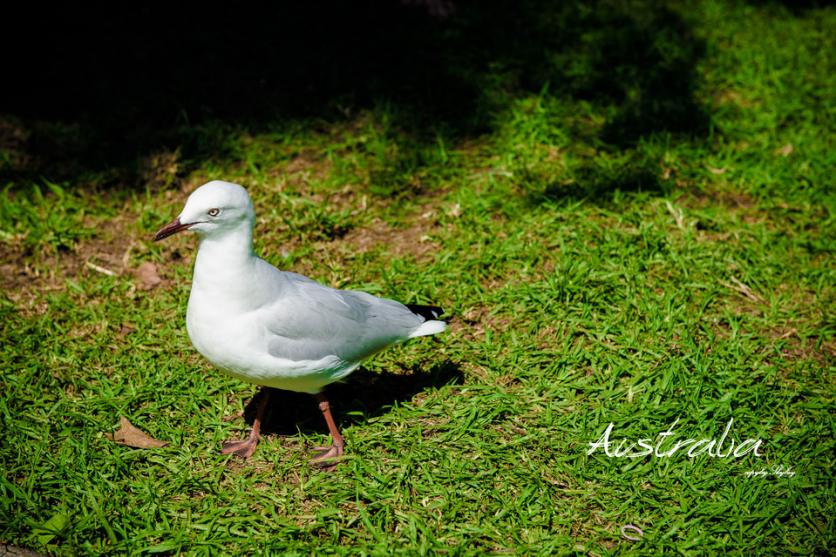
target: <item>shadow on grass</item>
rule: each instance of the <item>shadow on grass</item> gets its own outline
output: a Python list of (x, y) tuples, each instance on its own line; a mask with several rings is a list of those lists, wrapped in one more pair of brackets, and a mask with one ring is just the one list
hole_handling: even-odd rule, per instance
[(747, 3), (757, 7), (771, 7), (781, 9), (785, 9), (794, 16), (804, 16), (809, 11), (823, 8), (834, 5), (834, 0), (747, 0)]
[[(359, 368), (346, 381), (329, 386), (324, 392), (328, 399), (338, 427), (342, 428), (352, 423), (361, 423), (370, 418), (386, 413), (393, 405), (411, 400), (415, 395), (425, 390), (462, 382), (463, 374), (458, 365), (449, 361), (432, 366), (428, 371), (413, 369), (410, 374), (372, 373)], [(295, 435), (298, 431), (328, 433), (328, 429), (314, 397), (308, 394), (270, 389), (270, 397), (262, 430), (266, 434)], [(253, 423), (258, 402), (268, 391), (263, 387), (245, 406), (244, 419), (249, 425)]]
[[(232, 157), (231, 135), (268, 131), (280, 133), (289, 122), (350, 119), (360, 110), (383, 109), (403, 136), (405, 157), (442, 137), (451, 142), (493, 130), (515, 97), (545, 91), (559, 99), (590, 101), (610, 114), (599, 139), (619, 149), (635, 144), (640, 138), (662, 132), (696, 135), (706, 133), (708, 117), (694, 99), (695, 66), (704, 49), (681, 16), (661, 2), (646, 0), (552, 1), (544, 0), (456, 1), (453, 16), (436, 18), (415, 2), (371, 1), (283, 2), (239, 8), (166, 6), (165, 10), (134, 3), (105, 9), (66, 4), (32, 14), (38, 28), (19, 27), (5, 38), (27, 54), (11, 59), (6, 71), (15, 87), (4, 87), (0, 121), (0, 180), (31, 179), (78, 180), (86, 173), (97, 173), (96, 183), (122, 188), (145, 188), (142, 168), (156, 152), (178, 152), (181, 174), (203, 159)], [(395, 176), (414, 171), (413, 164), (390, 160)], [(392, 190), (409, 181), (393, 179)]]
[(627, 194), (645, 193), (654, 196), (666, 195), (670, 192), (671, 184), (660, 176), (660, 170), (657, 164), (648, 159), (634, 156), (618, 164), (607, 166), (590, 162), (574, 169), (572, 179), (567, 182), (555, 182), (546, 184), (542, 191), (535, 191), (528, 196), (528, 201), (534, 205), (552, 201), (564, 201), (572, 203), (577, 201), (584, 200), (600, 205), (612, 204), (616, 192)]

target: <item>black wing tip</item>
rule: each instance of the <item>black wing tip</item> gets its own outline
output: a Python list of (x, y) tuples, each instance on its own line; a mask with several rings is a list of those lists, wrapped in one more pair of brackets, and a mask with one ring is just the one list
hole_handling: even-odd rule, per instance
[(439, 320), (444, 313), (443, 309), (437, 306), (409, 304), (406, 304), (406, 307), (415, 314), (420, 316), (427, 320)]

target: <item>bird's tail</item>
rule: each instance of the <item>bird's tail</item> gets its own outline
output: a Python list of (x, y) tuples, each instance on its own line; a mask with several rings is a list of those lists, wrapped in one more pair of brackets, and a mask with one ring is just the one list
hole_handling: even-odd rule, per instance
[(444, 310), (437, 306), (424, 305), (406, 304), (406, 307), (415, 314), (420, 316), (427, 320), (435, 320), (440, 318), (444, 314)]
[(411, 338), (436, 334), (444, 331), (447, 326), (447, 322), (438, 319), (444, 314), (444, 310), (438, 306), (416, 305), (407, 304), (406, 307), (415, 314), (424, 318), (426, 321), (417, 327), (408, 337)]

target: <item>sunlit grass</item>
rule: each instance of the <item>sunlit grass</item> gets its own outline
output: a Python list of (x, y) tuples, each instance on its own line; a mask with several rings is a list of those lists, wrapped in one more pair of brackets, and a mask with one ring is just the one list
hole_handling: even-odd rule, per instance
[[(569, 95), (583, 80), (534, 92), (510, 89), (498, 67), (491, 100), (496, 111), (488, 132), (467, 135), (444, 129), (415, 132), (397, 106), (385, 103), (331, 120), (285, 122), (263, 131), (217, 123), (224, 154), (193, 161), (169, 156), (186, 171), (151, 169), (145, 189), (106, 189), (100, 175), (85, 176), (91, 188), (37, 181), (9, 184), (0, 201), (3, 295), (0, 299), (0, 414), (4, 441), (0, 450), (0, 541), (51, 553), (325, 554), (643, 553), (828, 554), (833, 546), (833, 497), (834, 243), (832, 169), (833, 73), (826, 70), (825, 52), (833, 52), (833, 9), (792, 14), (772, 5), (705, 2), (682, 15), (706, 50), (694, 69), (697, 87), (689, 101), (709, 119), (707, 129), (657, 129), (634, 138), (628, 133), (649, 107), (608, 96)], [(217, 454), (222, 440), (245, 431), (245, 422), (233, 418), (255, 389), (214, 370), (191, 347), (183, 324), (195, 241), (184, 234), (154, 245), (151, 234), (178, 212), (189, 190), (214, 177), (247, 185), (257, 207), (256, 248), (269, 262), (334, 286), (356, 288), (408, 302), (440, 304), (452, 318), (451, 330), (437, 339), (422, 339), (382, 353), (331, 393), (348, 444), (346, 460), (330, 475), (308, 467), (308, 449), (326, 439), (312, 400), (290, 397), (274, 407), (274, 429), (246, 464)], [(762, 438), (764, 457), (616, 459), (586, 452), (611, 422), (618, 440), (654, 437), (676, 421), (680, 438), (717, 438), (732, 417), (734, 439)], [(107, 440), (122, 416), (169, 446), (152, 450), (130, 449)], [(154, 262), (164, 284), (146, 291), (135, 270), (144, 262)], [(790, 466), (794, 476), (746, 477), (746, 471)], [(619, 531), (627, 523), (641, 527), (645, 539), (628, 542)], [(599, 34), (581, 49), (593, 61)]]

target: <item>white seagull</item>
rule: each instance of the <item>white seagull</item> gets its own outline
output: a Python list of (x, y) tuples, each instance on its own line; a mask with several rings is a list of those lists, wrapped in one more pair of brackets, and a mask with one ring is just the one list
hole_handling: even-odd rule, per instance
[[(434, 306), (407, 305), (361, 292), (332, 289), (296, 273), (281, 271), (257, 256), (253, 250), (252, 241), (255, 213), (250, 197), (242, 186), (224, 181), (211, 181), (192, 192), (178, 218), (155, 233), (154, 241), (158, 241), (183, 230), (196, 231), (199, 242), (186, 318), (187, 330), (194, 347), (212, 363), (230, 375), (258, 385), (315, 395), (333, 440), (332, 446), (320, 448), (313, 464), (326, 469), (334, 468), (333, 459), (343, 454), (344, 442), (331, 415), (328, 402), (321, 392), (324, 387), (347, 376), (374, 353), (406, 339), (439, 333), (445, 330), (447, 323), (438, 319), (444, 311)], [(252, 455), (258, 442), (260, 428), (270, 390), (259, 403), (251, 432), (247, 439), (226, 441), (221, 452), (247, 458)]]

